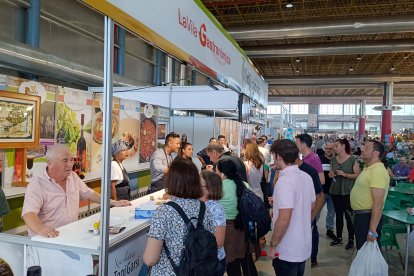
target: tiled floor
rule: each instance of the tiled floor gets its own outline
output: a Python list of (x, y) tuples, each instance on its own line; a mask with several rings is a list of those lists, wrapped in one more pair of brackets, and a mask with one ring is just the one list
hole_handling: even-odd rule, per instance
[[(319, 266), (315, 268), (311, 269), (311, 276), (330, 276), (337, 275), (343, 276), (348, 275), (349, 269), (356, 250), (346, 251), (344, 245), (340, 247), (331, 247), (329, 244), (331, 240), (324, 234), (326, 233), (325, 226), (325, 215), (326, 209), (324, 208), (318, 223), (318, 227), (320, 235), (318, 262)], [(398, 255), (398, 251), (394, 248), (388, 252), (389, 276), (395, 276), (404, 275), (401, 263)], [(261, 258), (256, 263), (256, 265), (259, 275), (276, 275), (270, 261), (265, 258)], [(414, 275), (414, 241), (412, 241), (410, 246), (409, 269), (409, 275)], [(405, 234), (399, 234), (398, 237), (399, 243), (401, 247), (401, 253), (403, 260), (405, 257)], [(347, 237), (346, 233), (342, 236)], [(346, 226), (344, 230), (346, 231)]]

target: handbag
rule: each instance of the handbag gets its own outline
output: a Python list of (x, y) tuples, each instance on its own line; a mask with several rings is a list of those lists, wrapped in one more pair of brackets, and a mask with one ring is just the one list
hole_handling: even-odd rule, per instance
[(376, 241), (372, 242), (367, 241), (361, 248), (358, 252), (350, 267), (349, 276), (388, 276), (388, 265), (383, 257)]

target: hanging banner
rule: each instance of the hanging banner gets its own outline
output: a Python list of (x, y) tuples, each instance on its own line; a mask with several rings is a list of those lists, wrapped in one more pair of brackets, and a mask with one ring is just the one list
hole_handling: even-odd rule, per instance
[(314, 104), (309, 104), (308, 120), (307, 129), (311, 131), (314, 131), (318, 129), (318, 105)]
[(186, 62), (238, 92), (246, 95), (263, 106), (267, 106), (268, 89), (267, 84), (252, 65), (251, 61), (244, 53), (237, 44), (204, 6), (200, 0), (143, 0), (139, 1), (133, 0), (82, 0), (87, 4), (113, 19), (121, 25), (152, 43), (166, 52)]

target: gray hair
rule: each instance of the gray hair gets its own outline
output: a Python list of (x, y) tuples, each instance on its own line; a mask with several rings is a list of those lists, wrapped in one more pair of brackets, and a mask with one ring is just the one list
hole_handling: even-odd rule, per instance
[(63, 144), (55, 144), (52, 148), (48, 149), (46, 153), (46, 160), (47, 162), (55, 160), (65, 151), (69, 152), (69, 150), (67, 146)]

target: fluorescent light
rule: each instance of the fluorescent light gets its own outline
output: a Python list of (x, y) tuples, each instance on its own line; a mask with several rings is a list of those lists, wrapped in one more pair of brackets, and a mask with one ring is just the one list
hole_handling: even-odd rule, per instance
[(350, 72), (354, 71), (353, 67), (351, 66), (349, 69)]
[(300, 73), (300, 70), (297, 68), (295, 71), (295, 73)]
[(299, 57), (296, 58), (296, 63), (299, 63), (300, 61)]
[(358, 60), (362, 60), (362, 59), (361, 55), (357, 55), (359, 56), (355, 59)]
[(394, 65), (392, 65), (392, 68), (391, 66), (390, 71), (394, 71), (395, 69)]
[(293, 4), (290, 0), (286, 5), (286, 8), (293, 8)]

